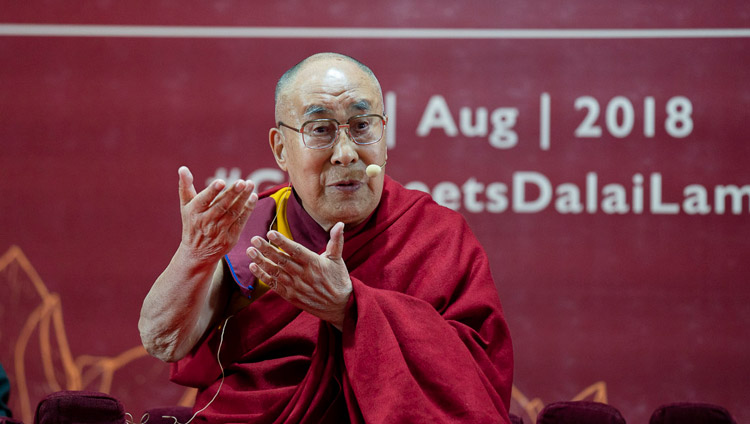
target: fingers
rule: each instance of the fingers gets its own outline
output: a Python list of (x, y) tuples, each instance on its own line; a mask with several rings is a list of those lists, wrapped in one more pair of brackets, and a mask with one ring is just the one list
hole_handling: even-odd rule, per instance
[(188, 167), (182, 166), (178, 169), (179, 181), (179, 194), (181, 205), (185, 206), (194, 201), (197, 206), (193, 209), (198, 212), (205, 212), (212, 208), (210, 218), (217, 219), (225, 215), (243, 225), (249, 217), (257, 201), (257, 195), (253, 193), (254, 185), (252, 181), (237, 180), (229, 189), (225, 190), (226, 182), (220, 179), (215, 180), (200, 193), (196, 193), (193, 176)]
[[(251, 259), (250, 270), (256, 277), (267, 285), (273, 290), (278, 292), (280, 287), (284, 287), (285, 285), (290, 283), (289, 275), (286, 271), (293, 266), (289, 262), (288, 258), (284, 257), (282, 252), (278, 252), (274, 247), (267, 243), (268, 246), (263, 246), (254, 239), (252, 244), (259, 247), (248, 247), (247, 254)], [(275, 257), (276, 261), (270, 259), (271, 256)], [(299, 267), (295, 267), (297, 272), (300, 271)], [(266, 252), (262, 254), (260, 249), (262, 249)], [(283, 280), (282, 284), (278, 283)]]
[(287, 253), (288, 256), (298, 263), (305, 264), (314, 261), (318, 258), (317, 254), (298, 243), (288, 238), (279, 232), (277, 231), (269, 231), (267, 234), (268, 240), (275, 246)]
[(222, 192), (226, 186), (226, 182), (219, 179), (214, 181), (194, 198), (198, 205), (198, 210), (202, 212), (206, 211), (218, 201)]
[[(249, 218), (257, 203), (258, 199), (258, 195), (255, 193), (251, 193), (244, 202), (238, 201), (234, 203), (242, 206), (236, 224), (243, 227)], [(252, 191), (252, 187), (248, 190)], [(251, 185), (253, 183), (247, 182)]]
[(209, 218), (218, 219), (225, 217), (232, 221), (237, 221), (243, 224), (254, 207), (257, 197), (253, 192), (254, 184), (250, 181), (237, 180), (229, 189), (222, 192), (214, 198), (209, 211)]
[(181, 166), (178, 170), (179, 181), (178, 185), (178, 189), (180, 201), (183, 206), (189, 203), (196, 195), (196, 191), (193, 185), (193, 178), (192, 174), (189, 169), (185, 166)]
[(335, 261), (341, 259), (343, 255), (344, 239), (344, 222), (339, 222), (333, 226), (330, 232), (330, 238), (327, 244), (325, 253), (322, 255), (328, 258)]
[(252, 210), (257, 200), (257, 195), (253, 196), (254, 201), (249, 201), (255, 185), (250, 181), (237, 180), (229, 189), (223, 190), (226, 184), (223, 180), (215, 180), (195, 197), (197, 212), (207, 212), (206, 217), (217, 221), (226, 215), (232, 222), (239, 219), (246, 220)]
[[(269, 242), (257, 236), (250, 240), (252, 245), (247, 251), (250, 258), (268, 273), (273, 275), (276, 267), (282, 269), (293, 275), (304, 273), (305, 269), (309, 268), (314, 265), (319, 265), (319, 256), (313, 252), (276, 231), (269, 231), (267, 235)], [(331, 260), (340, 260), (343, 254), (344, 236), (344, 223), (338, 223), (331, 229), (331, 237), (323, 256)]]
[[(252, 248), (251, 246), (247, 252), (251, 259), (260, 265), (269, 273), (273, 275), (278, 273), (277, 269), (283, 270), (290, 274), (296, 275), (304, 272), (304, 267), (309, 265), (304, 256), (297, 253), (295, 258), (289, 252), (299, 251), (297, 248), (307, 250), (311, 256), (315, 256), (312, 252), (282, 236), (276, 238), (281, 238), (289, 243), (280, 242), (285, 244), (286, 248), (281, 246), (276, 247), (260, 237), (256, 236), (251, 239)], [(297, 246), (296, 249), (293, 245)]]
[(257, 236), (251, 239), (252, 246), (247, 249), (247, 253), (251, 260), (250, 269), (253, 274), (278, 293), (279, 288), (291, 284), (300, 289), (293, 281), (306, 273), (306, 268), (314, 267), (313, 263), (317, 260), (317, 255), (295, 242), (272, 230), (267, 234), (276, 246)]
[(272, 276), (264, 269), (257, 263), (254, 262), (250, 264), (250, 269), (254, 276), (264, 283), (269, 286), (269, 288), (275, 291), (278, 289), (278, 275)]

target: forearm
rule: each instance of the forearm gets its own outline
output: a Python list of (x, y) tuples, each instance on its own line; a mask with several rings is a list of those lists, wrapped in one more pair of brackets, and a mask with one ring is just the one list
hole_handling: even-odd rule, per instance
[(171, 362), (181, 359), (189, 352), (203, 335), (216, 317), (226, 306), (227, 290), (222, 287), (221, 280), (223, 275), (221, 263), (213, 261), (206, 262), (193, 257), (187, 248), (181, 245), (164, 271), (157, 279), (143, 302), (139, 323), (139, 329), (143, 345), (150, 354), (164, 361)]

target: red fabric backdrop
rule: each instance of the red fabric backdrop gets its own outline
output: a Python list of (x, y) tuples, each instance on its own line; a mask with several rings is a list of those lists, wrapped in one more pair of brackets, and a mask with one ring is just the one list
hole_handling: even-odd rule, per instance
[[(390, 120), (388, 173), (397, 180), (430, 191), (439, 202), (461, 211), (488, 251), (517, 351), (513, 413), (530, 416), (544, 403), (583, 397), (613, 403), (630, 422), (644, 422), (659, 404), (689, 399), (716, 403), (729, 408), (741, 422), (750, 420), (750, 291), (749, 287), (750, 147), (747, 142), (750, 105), (750, 8), (745, 2), (639, 1), (615, 7), (584, 2), (500, 4), (488, 1), (425, 6), (419, 2), (386, 0), (369, 7), (333, 4), (310, 10), (301, 2), (251, 3), (218, 0), (193, 4), (93, 2), (80, 6), (35, 1), (4, 5), (0, 15), (0, 269), (0, 360), (15, 383), (11, 403), (18, 416), (27, 416), (42, 395), (61, 388), (104, 390), (118, 396), (135, 416), (147, 408), (185, 401), (182, 388), (167, 383), (167, 366), (142, 355), (136, 326), (141, 301), (180, 241), (176, 168), (188, 164), (201, 183), (215, 176), (254, 176), (268, 185), (279, 177), (267, 146), (268, 129), (273, 123), (273, 88), (280, 73), (297, 61), (318, 50), (347, 53), (370, 65), (383, 84)], [(512, 30), (504, 32), (457, 32), (450, 29)], [(144, 25), (127, 34), (121, 25)], [(189, 26), (187, 33), (173, 34), (176, 26)], [(652, 34), (646, 29), (687, 30)], [(222, 38), (220, 28), (239, 31)]]

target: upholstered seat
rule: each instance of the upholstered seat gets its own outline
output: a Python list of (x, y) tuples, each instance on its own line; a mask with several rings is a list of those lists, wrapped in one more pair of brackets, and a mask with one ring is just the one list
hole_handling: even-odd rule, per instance
[(523, 419), (519, 416), (513, 414), (509, 414), (510, 420), (511, 420), (511, 424), (524, 424), (524, 423)]
[(37, 406), (34, 420), (34, 424), (125, 424), (125, 412), (122, 403), (110, 395), (104, 393), (88, 391), (60, 391), (51, 394), (42, 399)]
[(625, 424), (625, 420), (617, 409), (610, 405), (596, 402), (584, 401), (562, 401), (548, 404), (542, 409), (538, 415), (536, 423), (539, 424)]
[(689, 402), (680, 402), (663, 405), (655, 410), (650, 419), (649, 424), (736, 424), (736, 422), (729, 412), (724, 408), (720, 406), (707, 403)]

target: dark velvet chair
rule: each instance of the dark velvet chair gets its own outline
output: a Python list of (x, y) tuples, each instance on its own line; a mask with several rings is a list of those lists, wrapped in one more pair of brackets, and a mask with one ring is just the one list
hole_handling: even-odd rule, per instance
[(122, 403), (117, 399), (108, 394), (90, 391), (60, 391), (51, 394), (42, 399), (37, 406), (34, 420), (34, 424), (125, 424), (125, 412)]
[(540, 412), (537, 417), (536, 424), (625, 424), (625, 420), (617, 409), (610, 405), (596, 402), (584, 401), (563, 401), (547, 404)]
[(513, 414), (509, 414), (511, 424), (524, 424), (524, 423), (523, 419), (519, 416)]
[(724, 408), (720, 406), (707, 403), (689, 402), (681, 402), (662, 405), (653, 412), (648, 424), (736, 424), (736, 422), (729, 412)]

